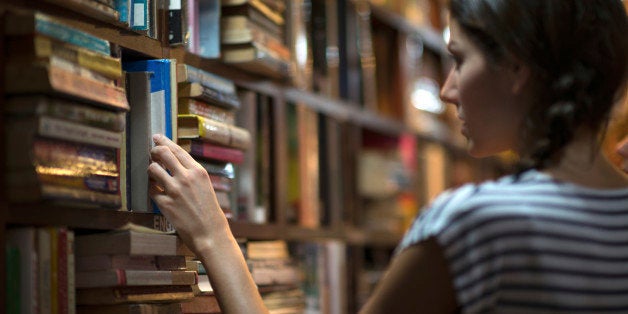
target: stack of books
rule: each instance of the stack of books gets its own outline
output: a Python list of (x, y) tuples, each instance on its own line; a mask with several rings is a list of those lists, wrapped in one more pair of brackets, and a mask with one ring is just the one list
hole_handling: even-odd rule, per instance
[(119, 208), (123, 200), (121, 193), (121, 172), (120, 152), (124, 145), (125, 113), (129, 108), (124, 88), (117, 86), (122, 75), (120, 59), (111, 57), (109, 42), (69, 26), (58, 19), (41, 13), (23, 13), (9, 12), (6, 17), (5, 29), (7, 46), (12, 47), (7, 54), (4, 78), (7, 97), (3, 107), (6, 122), (5, 129), (7, 147), (11, 147), (7, 152), (6, 194), (11, 202), (60, 202), (67, 205), (96, 206)]
[(235, 125), (235, 115), (240, 106), (240, 102), (233, 82), (216, 75), (185, 64), (179, 64), (177, 68), (178, 93), (179, 97), (178, 110), (178, 143), (198, 161), (208, 172), (219, 203), (228, 218), (232, 218), (235, 210), (234, 191), (235, 167), (244, 160), (244, 152), (251, 144), (251, 136), (248, 130)]
[(30, 313), (75, 313), (75, 284), (74, 232), (64, 227), (21, 227), (8, 229), (6, 235), (6, 261), (7, 313)]
[(258, 286), (260, 292), (264, 303), (271, 313), (302, 313), (305, 307), (305, 296), (302, 286), (303, 280), (302, 275), (298, 267), (290, 255), (286, 241), (281, 240), (273, 240), (269, 241), (248, 241), (246, 259), (254, 281)]
[(186, 268), (186, 256), (176, 235), (157, 232), (149, 232), (130, 228), (107, 232), (77, 236), (75, 241), (76, 269), (76, 296), (77, 310), (84, 313), (103, 312), (115, 313), (123, 308), (126, 313), (131, 306), (153, 307), (150, 303), (160, 303), (172, 311), (167, 313), (181, 313), (181, 302), (192, 300), (198, 283), (198, 272)]
[(291, 55), (290, 51), (285, 44), (284, 27), (285, 21), (284, 17), (285, 7), (285, 1), (241, 0), (227, 0), (221, 2), (221, 57), (224, 62), (237, 66), (247, 71), (275, 78), (286, 78), (289, 74)]

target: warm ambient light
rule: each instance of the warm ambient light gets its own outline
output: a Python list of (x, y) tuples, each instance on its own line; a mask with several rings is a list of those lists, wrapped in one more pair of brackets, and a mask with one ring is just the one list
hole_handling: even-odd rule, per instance
[(440, 114), (444, 112), (445, 108), (439, 97), (439, 87), (437, 83), (433, 80), (428, 78), (422, 78), (416, 81), (410, 100), (412, 105), (417, 109), (425, 111), (436, 114)]

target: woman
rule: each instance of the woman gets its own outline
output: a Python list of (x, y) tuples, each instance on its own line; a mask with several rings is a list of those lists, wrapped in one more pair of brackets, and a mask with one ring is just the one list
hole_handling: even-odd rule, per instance
[[(448, 47), (456, 63), (442, 90), (442, 99), (456, 105), (473, 156), (487, 156), (506, 150), (515, 150), (521, 157), (521, 170), (515, 175), (477, 185), (467, 185), (439, 196), (417, 219), (402, 241), (387, 273), (362, 312), (367, 313), (532, 312), (628, 312), (628, 179), (600, 153), (599, 141), (613, 103), (626, 89), (628, 45), (628, 21), (620, 0), (451, 0), (451, 38)], [(169, 140), (157, 135), (149, 172), (154, 181), (152, 195), (164, 214), (176, 227), (181, 237), (198, 255), (206, 267), (224, 312), (255, 313), (266, 311), (213, 193), (207, 193), (210, 183), (207, 175), (191, 157)]]

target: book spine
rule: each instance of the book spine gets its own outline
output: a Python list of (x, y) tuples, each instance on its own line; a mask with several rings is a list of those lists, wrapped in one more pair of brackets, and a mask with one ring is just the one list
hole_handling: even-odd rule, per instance
[(51, 2), (87, 16), (97, 19), (109, 22), (119, 20), (119, 12), (109, 5), (92, 0), (45, 0)]
[(180, 45), (184, 43), (184, 36), (183, 32), (184, 26), (182, 6), (182, 0), (170, 0), (168, 10), (168, 41), (170, 45)]
[(12, 115), (18, 115), (22, 116), (29, 115), (34, 115), (47, 116), (75, 122), (94, 127), (116, 132), (124, 131), (126, 118), (124, 113), (98, 109), (75, 102), (67, 101), (62, 99), (34, 96), (36, 97), (14, 97), (6, 99), (4, 105), (4, 111)]
[(47, 230), (50, 236), (50, 249), (51, 253), (50, 262), (50, 272), (51, 276), (50, 283), (50, 298), (51, 314), (59, 314), (58, 300), (59, 274), (59, 256), (58, 235), (57, 231), (55, 227), (48, 227)]
[(75, 274), (76, 270), (75, 265), (74, 240), (75, 236), (74, 231), (68, 229), (67, 234), (67, 293), (67, 301), (68, 307), (67, 314), (76, 314), (76, 295)]
[(45, 93), (58, 93), (65, 94), (74, 98), (81, 99), (104, 105), (120, 111), (129, 111), (129, 106), (123, 89), (90, 79), (68, 71), (55, 67), (45, 68), (47, 67), (18, 64), (12, 64), (7, 67), (5, 75), (7, 79), (5, 84), (7, 93), (12, 94), (40, 92)]
[(198, 40), (198, 54), (206, 58), (219, 58), (221, 53), (220, 48), (220, 18), (221, 12), (220, 5), (220, 1), (216, 0), (198, 0), (198, 17), (197, 15), (199, 33)]
[(148, 0), (131, 0), (131, 16), (130, 23), (131, 29), (135, 30), (146, 31), (149, 29), (149, 23), (148, 19), (150, 14), (149, 11)]
[[(50, 173), (44, 173), (40, 172), (37, 176), (41, 184), (57, 185), (69, 188), (89, 190), (91, 191), (109, 193), (119, 193), (119, 177), (112, 177), (93, 175), (82, 176), (80, 175), (75, 176), (69, 175), (58, 175), (53, 173), (58, 172), (63, 172), (65, 169), (52, 168), (54, 169), (44, 169), (43, 171), (52, 172)], [(10, 180), (13, 174), (10, 170), (7, 175), (8, 179)], [(24, 174), (16, 173), (16, 175), (22, 175)], [(38, 172), (42, 167), (38, 167)]]
[(235, 110), (239, 109), (240, 103), (237, 97), (233, 94), (225, 94), (210, 87), (201, 85), (200, 83), (181, 83), (180, 85), (183, 92), (181, 97), (190, 97), (215, 105), (228, 109)]
[(109, 149), (102, 147), (69, 142), (49, 140), (41, 138), (37, 138), (33, 144), (33, 160), (38, 166), (49, 167), (73, 169), (77, 173), (90, 173), (109, 176), (118, 175), (117, 153), (115, 149)]
[(44, 228), (37, 228), (37, 240), (38, 272), (39, 286), (38, 284), (39, 313), (51, 313), (51, 237), (49, 232)]
[(114, 8), (119, 12), (119, 21), (128, 26), (130, 25), (130, 5), (131, 1), (129, 0), (115, 0)]
[[(75, 141), (81, 143), (91, 144), (114, 148), (120, 148), (122, 144), (121, 134), (117, 132), (113, 132), (83, 125), (58, 119), (46, 117), (40, 117), (37, 126), (38, 134), (45, 136), (64, 140)], [(16, 125), (19, 125), (19, 121), (15, 121)]]
[(235, 111), (227, 109), (222, 107), (214, 106), (202, 101), (190, 98), (179, 98), (178, 105), (178, 114), (193, 114), (218, 121), (228, 124), (235, 124)]
[(210, 141), (234, 148), (245, 149), (249, 147), (251, 142), (250, 133), (245, 129), (232, 125), (227, 124), (198, 116), (190, 115), (189, 116), (183, 115), (178, 119), (196, 119), (198, 127), (198, 135), (201, 139)]
[(95, 51), (104, 55), (110, 55), (110, 45), (108, 41), (89, 34), (64, 24), (49, 16), (39, 13), (35, 13), (35, 31), (41, 34), (66, 42)]
[(223, 93), (235, 95), (236, 91), (235, 84), (231, 81), (210, 73), (194, 67), (184, 64), (179, 64), (177, 71), (177, 82), (183, 82), (200, 83), (201, 85), (209, 87)]
[(208, 143), (204, 142), (196, 141), (192, 141), (191, 146), (190, 153), (194, 156), (205, 158), (212, 159), (220, 161), (231, 162), (235, 164), (240, 164), (244, 158), (244, 154), (242, 150), (234, 149), (226, 147), (222, 147)]
[(53, 232), (56, 232), (57, 236), (57, 296), (56, 294), (58, 313), (63, 314), (67, 314), (69, 305), (68, 302), (68, 265), (67, 256), (68, 252), (67, 245), (67, 236), (68, 230), (64, 227), (56, 227)]
[(77, 201), (81, 201), (87, 203), (99, 205), (110, 208), (115, 208), (120, 206), (121, 200), (119, 194), (113, 194), (81, 189), (76, 189), (68, 187), (53, 185), (41, 185), (41, 197), (44, 199), (64, 201), (62, 200)]

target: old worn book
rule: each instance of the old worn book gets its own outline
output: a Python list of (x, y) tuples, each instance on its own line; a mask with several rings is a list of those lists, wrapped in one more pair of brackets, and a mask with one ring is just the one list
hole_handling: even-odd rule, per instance
[(82, 256), (109, 254), (144, 255), (179, 255), (177, 252), (177, 236), (173, 234), (155, 233), (142, 232), (133, 230), (116, 230), (109, 232), (77, 236), (75, 240), (75, 253), (77, 257)]
[(285, 47), (274, 51), (255, 42), (249, 44), (235, 45), (222, 45), (222, 60), (247, 72), (275, 79), (282, 79), (287, 78), (290, 74), (290, 70), (291, 62), (289, 57), (290, 53)]
[(224, 145), (230, 147), (245, 149), (249, 147), (251, 140), (248, 130), (232, 125), (227, 124), (213, 120), (204, 118), (197, 115), (179, 115), (178, 119), (179, 127), (179, 139), (197, 139), (209, 141)]
[(85, 15), (90, 17), (96, 19), (110, 23), (118, 22), (120, 18), (120, 12), (119, 12), (110, 6), (93, 0), (45, 0), (47, 1)]
[(184, 270), (187, 266), (185, 256), (177, 255), (172, 256), (156, 255), (139, 255), (111, 254), (100, 254), (102, 255), (80, 256), (76, 257), (76, 270), (82, 272), (89, 271), (113, 269), (144, 270)]
[(98, 72), (106, 76), (114, 79), (118, 79), (122, 76), (121, 63), (120, 59), (92, 51), (86, 48), (75, 45), (38, 34), (32, 35), (16, 36), (7, 38), (7, 44), (12, 47), (7, 58), (11, 60), (30, 60), (48, 58), (52, 56), (56, 56), (75, 63), (81, 66)]
[(195, 99), (231, 110), (236, 110), (240, 108), (240, 102), (235, 94), (229, 94), (197, 82), (183, 82), (178, 84), (178, 97), (186, 97)]
[(246, 1), (225, 1), (221, 2), (223, 16), (242, 15), (250, 17), (256, 17), (256, 19), (266, 19), (277, 25), (284, 25), (285, 21), (281, 13), (274, 10), (261, 0), (248, 0)]
[(236, 164), (240, 164), (244, 158), (244, 150), (219, 145), (208, 141), (192, 140), (179, 140), (178, 143), (181, 147), (193, 156), (196, 157), (213, 160), (224, 162), (230, 162)]
[(113, 85), (96, 80), (68, 70), (56, 65), (35, 65), (28, 63), (16, 63), (7, 65), (5, 73), (5, 86), (7, 94), (41, 93), (60, 96), (85, 102), (89, 102), (115, 110), (128, 111), (129, 107), (124, 89)]
[(190, 300), (194, 298), (194, 294), (192, 286), (188, 285), (168, 285), (166, 286), (136, 286), (116, 287), (77, 289), (76, 299), (77, 305), (88, 305), (132, 303), (167, 302), (180, 302)]
[(234, 110), (216, 106), (210, 104), (202, 101), (190, 98), (179, 98), (178, 107), (178, 114), (193, 114), (201, 116), (228, 124), (235, 124), (236, 111)]
[(39, 34), (51, 37), (64, 42), (83, 47), (104, 55), (109, 56), (111, 52), (110, 43), (106, 40), (97, 37), (68, 25), (58, 18), (39, 12), (32, 12), (28, 13), (12, 11), (6, 15), (6, 20), (4, 26), (5, 34), (10, 36), (17, 35), (28, 35)]
[(126, 119), (125, 113), (87, 105), (78, 101), (74, 101), (56, 97), (34, 94), (36, 95), (32, 95), (27, 94), (18, 96), (8, 97), (4, 99), (3, 110), (12, 117), (37, 116), (45, 116), (74, 122), (98, 128), (116, 132), (120, 132), (125, 129)]
[(197, 273), (193, 271), (179, 270), (143, 270), (121, 269), (104, 269), (106, 270), (83, 271), (76, 272), (76, 288), (83, 288), (109, 287), (118, 286), (148, 286), (171, 285), (192, 285), (197, 283)]

